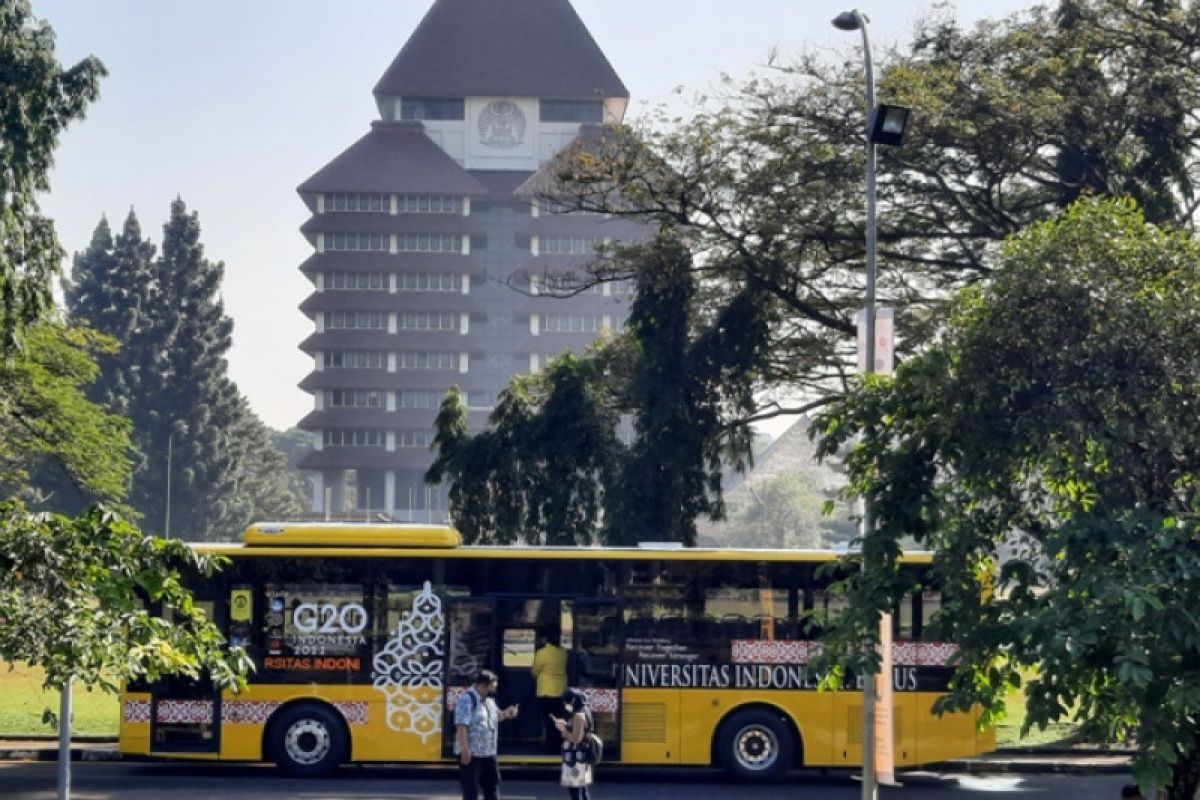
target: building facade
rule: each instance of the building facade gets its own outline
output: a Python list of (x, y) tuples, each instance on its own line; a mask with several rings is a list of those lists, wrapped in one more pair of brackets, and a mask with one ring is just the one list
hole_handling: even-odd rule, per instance
[(368, 132), (297, 189), (312, 215), (301, 229), (315, 251), (300, 267), (315, 289), (300, 307), (315, 327), (300, 347), (313, 358), (313, 370), (300, 385), (313, 396), (313, 409), (299, 424), (313, 435), (314, 449), (299, 465), (314, 475), (313, 512), (362, 512), (404, 520), (442, 520), (447, 514), (444, 488), (424, 485), (438, 407), (449, 387), (458, 386), (466, 400), (471, 428), (482, 429), (499, 393), (516, 374), (535, 372), (564, 350), (582, 351), (603, 331), (623, 328), (629, 301), (627, 284), (607, 283), (568, 298), (538, 296), (539, 278), (586, 261), (598, 241), (623, 239), (635, 233), (627, 223), (598, 216), (556, 214), (520, 188), (554, 155), (580, 137), (583, 128), (620, 122), (629, 94), (567, 0), (436, 0), (373, 91), (381, 115)]

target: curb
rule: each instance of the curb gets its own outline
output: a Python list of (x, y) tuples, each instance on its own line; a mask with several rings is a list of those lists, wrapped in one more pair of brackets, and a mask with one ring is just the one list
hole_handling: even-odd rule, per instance
[[(1052, 756), (1039, 756), (1032, 754), (998, 758), (994, 756), (971, 759), (950, 760), (922, 766), (913, 771), (928, 772), (955, 772), (978, 775), (986, 774), (1129, 774), (1133, 762), (1130, 756), (1118, 753), (1074, 754), (1056, 754)], [(58, 758), (57, 746), (24, 745), (0, 747), (0, 761), (56, 762)], [(72, 762), (112, 762), (126, 760), (144, 760), (139, 757), (124, 756), (114, 747), (95, 743), (100, 746), (71, 746), (70, 753)]]

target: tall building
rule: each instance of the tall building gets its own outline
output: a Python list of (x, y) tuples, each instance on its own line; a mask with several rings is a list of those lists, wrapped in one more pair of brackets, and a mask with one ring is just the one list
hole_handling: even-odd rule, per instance
[(567, 0), (437, 0), (374, 88), (380, 117), (365, 135), (298, 187), (313, 216), (300, 228), (315, 250), (300, 267), (315, 289), (300, 307), (315, 327), (300, 347), (314, 359), (314, 369), (300, 385), (313, 396), (313, 410), (299, 424), (314, 435), (314, 450), (300, 465), (314, 474), (314, 512), (377, 512), (399, 519), (442, 520), (446, 515), (445, 490), (424, 485), (438, 406), (450, 386), (457, 385), (466, 397), (471, 427), (482, 429), (499, 393), (515, 374), (535, 372), (564, 350), (582, 351), (603, 329), (621, 329), (627, 314), (627, 286), (611, 282), (566, 299), (538, 296), (539, 278), (587, 259), (597, 241), (628, 235), (628, 224), (598, 216), (555, 214), (519, 188), (549, 159), (580, 136), (584, 127), (620, 122), (628, 102), (628, 92)]

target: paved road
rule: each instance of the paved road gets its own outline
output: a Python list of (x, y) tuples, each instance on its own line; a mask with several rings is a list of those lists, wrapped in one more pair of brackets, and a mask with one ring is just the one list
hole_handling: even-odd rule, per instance
[[(459, 800), (454, 772), (443, 768), (424, 769), (375, 767), (346, 768), (331, 779), (289, 779), (267, 766), (190, 765), (112, 762), (86, 762), (73, 764), (72, 800), (123, 800), (236, 798), (316, 800)], [(677, 800), (685, 794), (688, 800), (813, 800), (858, 800), (861, 788), (844, 774), (799, 773), (786, 783), (766, 786), (735, 785), (712, 770), (603, 770), (595, 795), (598, 800)], [(929, 800), (990, 799), (1103, 800), (1120, 797), (1120, 788), (1128, 779), (1120, 775), (959, 775), (936, 773), (910, 773), (903, 776), (904, 789), (883, 789), (884, 800)], [(0, 762), (0, 798), (7, 800), (55, 800), (55, 764), (47, 762)], [(503, 800), (565, 800), (566, 794), (550, 772), (512, 769), (505, 772)]]

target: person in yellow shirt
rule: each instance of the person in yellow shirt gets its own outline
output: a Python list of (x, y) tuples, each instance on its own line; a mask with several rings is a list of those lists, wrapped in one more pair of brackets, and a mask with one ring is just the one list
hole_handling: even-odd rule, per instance
[(561, 737), (558, 733), (554, 723), (555, 712), (559, 711), (562, 703), (561, 697), (567, 686), (567, 668), (568, 654), (560, 645), (559, 635), (556, 631), (546, 630), (539, 630), (535, 640), (535, 652), (532, 664), (532, 674), (536, 682), (536, 693), (544, 731), (544, 745), (547, 753), (558, 753), (561, 749)]

